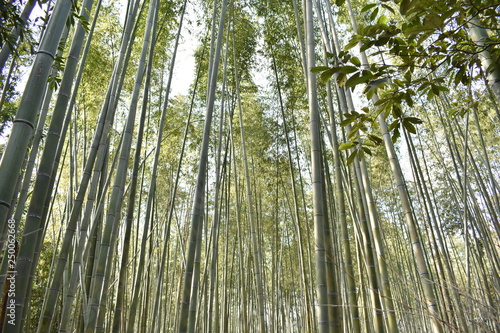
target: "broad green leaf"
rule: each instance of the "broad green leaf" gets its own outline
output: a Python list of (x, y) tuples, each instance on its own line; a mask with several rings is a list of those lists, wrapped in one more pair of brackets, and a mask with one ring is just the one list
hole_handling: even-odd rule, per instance
[(356, 122), (351, 128), (347, 135), (347, 138), (352, 141), (353, 143), (355, 139), (359, 138), (359, 135), (358, 135), (360, 128), (360, 123), (358, 122)]
[(379, 137), (375, 135), (371, 134), (369, 134), (368, 137), (368, 139), (372, 141), (375, 145), (381, 145), (383, 142), (383, 140)]
[(364, 147), (365, 146), (374, 147), (376, 146), (374, 142), (368, 140), (368, 141), (363, 142)]
[(389, 36), (385, 36), (381, 35), (378, 39), (375, 40), (374, 45), (378, 46), (382, 46), (388, 43), (390, 39), (390, 37)]
[(422, 91), (427, 88), (430, 84), (430, 82), (428, 81), (424, 81), (419, 87), (417, 90), (420, 91)]
[(404, 120), (409, 122), (411, 123), (418, 124), (422, 124), (423, 122), (424, 121), (420, 119), (415, 117), (405, 117)]
[(412, 74), (413, 73), (409, 70), (407, 70), (404, 75), (406, 81), (409, 83), (413, 80), (411, 80)]
[(371, 151), (368, 147), (363, 146), (361, 147), (364, 152), (369, 155), (372, 156), (372, 152)]
[(343, 87), (346, 79), (346, 75), (344, 73), (340, 73), (337, 78), (337, 80), (339, 87)]
[(434, 29), (426, 29), (419, 38), (417, 42), (418, 45), (422, 45), (435, 31)]
[(394, 9), (390, 6), (384, 3), (382, 3), (381, 6), (389, 11), (393, 14), (395, 14), (395, 13)]
[(350, 124), (356, 120), (356, 118), (348, 118), (346, 120), (345, 118), (342, 122), (341, 120), (340, 124), (343, 128), (344, 127)]
[(351, 142), (348, 142), (344, 143), (339, 146), (339, 150), (345, 150), (350, 149), (356, 146), (356, 143), (349, 141)]
[(365, 12), (376, 6), (376, 4), (374, 3), (370, 4), (369, 4), (365, 6), (361, 9), (361, 13)]
[(392, 136), (391, 139), (393, 142), (394, 144), (400, 136), (400, 132), (399, 128), (396, 128), (394, 131)]
[(403, 121), (403, 125), (407, 131), (413, 134), (416, 134), (416, 129), (413, 124), (407, 121)]
[(444, 21), (442, 17), (441, 16), (437, 14), (431, 13), (424, 17), (423, 24), (430, 29), (435, 30), (442, 29)]
[(365, 94), (367, 98), (367, 99), (371, 100), (374, 95), (377, 91), (377, 87), (375, 85), (375, 87), (371, 85), (367, 85), (366, 89), (365, 90)]
[(361, 66), (361, 62), (358, 57), (352, 57), (350, 60), (350, 62), (356, 66), (359, 66), (357, 67)]
[(360, 48), (360, 52), (366, 51), (369, 48), (375, 44), (375, 40), (373, 40), (362, 44)]
[(370, 72), (369, 74), (363, 76), (359, 76), (359, 73), (355, 73), (346, 83), (346, 87), (354, 87), (359, 84), (368, 82), (373, 76)]
[(427, 98), (428, 101), (432, 100), (435, 96), (435, 95), (431, 89), (428, 91)]
[(448, 113), (450, 116), (454, 116), (456, 114), (460, 111), (458, 108), (451, 108), (448, 112)]
[(403, 39), (400, 37), (395, 37), (393, 40), (397, 42), (400, 46), (407, 45), (407, 42)]
[(437, 85), (431, 84), (431, 89), (434, 95), (435, 94), (437, 96), (439, 96), (440, 92), (440, 90)]
[(327, 66), (319, 66), (311, 68), (311, 72), (314, 73), (319, 73), (329, 69), (331, 68)]
[(364, 150), (358, 149), (360, 150), (357, 150), (358, 159), (362, 159), (364, 156)]
[(420, 25), (413, 25), (415, 26), (411, 26), (403, 30), (403, 33), (408, 36), (412, 35), (416, 35), (422, 32), (430, 30), (428, 29), (430, 28)]
[(376, 7), (372, 13), (371, 12), (370, 19), (371, 21), (375, 20), (376, 16), (377, 17), (379, 10), (378, 6), (377, 9)]
[(350, 74), (355, 72), (358, 71), (358, 68), (353, 66), (341, 66), (343, 67), (339, 67), (339, 71), (342, 73), (346, 74)]
[(394, 129), (399, 127), (399, 119), (394, 120), (390, 125), (389, 124), (388, 130), (391, 131)]
[(329, 81), (333, 75), (337, 72), (338, 68), (337, 68), (333, 67), (335, 68), (330, 68), (326, 70), (322, 73), (320, 75), (320, 80), (325, 83)]
[[(349, 53), (345, 51), (341, 51), (338, 53), (338, 57), (341, 58), (342, 58), (347, 54)], [(351, 37), (354, 39), (354, 37), (357, 37), (355, 36)]]
[(410, 0), (403, 0), (400, 5), (400, 11), (402, 15), (405, 15), (409, 9), (410, 10), (414, 5), (414, 1)]
[(414, 105), (413, 100), (411, 94), (412, 96), (412, 94), (408, 92), (403, 96), (405, 96), (405, 100), (409, 107), (412, 107)]
[(439, 85), (435, 86), (439, 89), (438, 90), (446, 92), (449, 92), (449, 88), (446, 87), (441, 85)]
[(353, 37), (344, 47), (345, 52), (346, 51), (353, 48), (353, 47), (357, 46), (360, 40), (356, 38)]
[(357, 153), (358, 153), (358, 150), (354, 150), (350, 155), (347, 160), (347, 164), (349, 165), (353, 163), (351, 162), (353, 162), (355, 158)]

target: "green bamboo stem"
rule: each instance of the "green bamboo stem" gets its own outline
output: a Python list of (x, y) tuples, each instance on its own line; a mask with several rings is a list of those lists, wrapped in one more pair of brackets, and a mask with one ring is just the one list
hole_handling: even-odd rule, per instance
[(106, 266), (108, 266), (113, 256), (114, 249), (113, 245), (116, 238), (116, 233), (120, 211), (123, 200), (124, 187), (129, 157), (138, 99), (141, 86), (145, 71), (145, 63), (148, 51), (150, 48), (154, 49), (155, 43), (153, 38), (157, 20), (157, 2), (153, 1), (150, 5), (148, 14), (147, 25), (144, 36), (140, 61), (136, 76), (135, 84), (122, 144), (120, 151), (120, 157), (115, 176), (114, 184), (106, 217), (103, 235), (100, 247), (98, 262), (88, 306), (89, 310), (89, 319), (86, 324), (85, 331), (90, 333), (96, 329), (102, 290), (106, 288), (105, 273)]
[[(75, 72), (78, 54), (80, 46), (77, 40), (70, 51), (70, 55), (75, 57), (67, 62), (64, 75), (64, 85), (60, 89), (52, 117), (40, 162), (26, 219), (22, 239), (22, 244), (16, 265), (16, 270), (20, 275), (16, 282), (18, 289), (16, 296), (17, 300), (21, 300), (16, 311), (16, 318), (21, 321), (16, 325), (11, 325), (4, 327), (8, 331), (17, 332), (22, 329), (29, 302), (32, 282), (46, 226), (47, 208), (50, 204), (52, 190), (56, 181), (56, 177), (62, 145), (58, 151), (59, 138), (66, 134), (63, 129), (65, 115), (71, 117), (66, 111), (67, 100), (71, 91), (71, 85)], [(50, 99), (51, 92), (45, 97)], [(63, 33), (63, 41), (67, 35)]]
[[(339, 144), (337, 136), (337, 125), (335, 119), (332, 97), (331, 87), (328, 83), (327, 88), (328, 107), (330, 112), (330, 125), (332, 129), (330, 137), (331, 137), (333, 149), (335, 179), (338, 208), (338, 215), (342, 240), (343, 261), (346, 279), (347, 279), (348, 296), (350, 309), (349, 309), (352, 332), (359, 333), (361, 329), (359, 319), (358, 303), (356, 297), (356, 285), (354, 279), (354, 275), (350, 239), (347, 226), (347, 214), (345, 204), (345, 199), (343, 181), (344, 181), (341, 168), (341, 158), (339, 148)], [(344, 98), (339, 98), (339, 105), (343, 105), (346, 110), (347, 106), (343, 93), (343, 89), (339, 89), (341, 94), (337, 94), (337, 98), (341, 96)]]
[[(121, 88), (116, 86), (118, 82), (117, 77), (122, 65), (127, 63), (128, 59), (126, 49), (131, 50), (129, 43), (135, 11), (131, 11), (128, 16), (127, 21), (127, 27), (124, 31), (124, 36), (119, 59), (116, 64), (113, 76), (108, 87), (104, 104), (102, 108), (89, 155), (85, 162), (85, 167), (68, 224), (67, 233), (68, 242), (71, 242), (71, 238), (75, 230), (71, 226), (75, 226), (80, 215), (85, 196), (93, 169), (95, 165), (85, 210), (80, 228), (80, 241), (78, 244), (72, 271), (73, 273), (70, 279), (70, 285), (64, 299), (63, 306), (63, 314), (59, 329), (61, 332), (65, 332), (72, 303), (80, 270), (82, 253), (84, 249), (91, 209), (95, 200), (95, 193), (98, 185), (99, 177), (103, 169), (106, 153), (106, 140), (110, 125), (116, 109), (109, 106), (116, 104), (113, 98)], [(91, 34), (87, 40), (83, 57), (86, 57), (91, 39)], [(66, 252), (61, 252), (61, 263), (66, 263)], [(77, 83), (81, 80), (82, 68), (80, 68), (80, 72), (77, 79)], [(74, 103), (76, 93), (72, 95), (71, 108)], [(96, 21), (94, 18), (92, 25), (95, 26)], [(60, 282), (54, 281), (55, 286)], [(102, 143), (100, 145), (101, 138), (104, 138)]]
[[(71, 112), (73, 108), (71, 101), (74, 101), (79, 85), (75, 85), (72, 94), (73, 98), (70, 100), (70, 91), (73, 79), (75, 75), (77, 63), (83, 44), (83, 40), (85, 31), (81, 24), (78, 24), (73, 40), (64, 72), (58, 96), (54, 110), (54, 114), (64, 112), (67, 108), (66, 116), (59, 140), (59, 149), (61, 149), (64, 141), (65, 134), (71, 118)], [(56, 301), (60, 288), (58, 284), (52, 284), (47, 298), (45, 301), (45, 307), (43, 311), (43, 315), (40, 320), (38, 331), (43, 332), (49, 330)], [(58, 261), (55, 271), (56, 278), (52, 281), (58, 282), (65, 267), (66, 260), (64, 258), (62, 263)], [(92, 7), (93, 1), (85, 1), (82, 6), (81, 15), (87, 18)], [(61, 251), (66, 258), (71, 242), (65, 237)], [(80, 62), (80, 71), (76, 82), (79, 83), (85, 62)], [(98, 16), (99, 8), (94, 15), (94, 24)], [(89, 39), (92, 39), (90, 34)]]
[[(237, 235), (235, 241), (238, 245), (238, 269), (242, 270), (245, 260), (244, 239), (242, 229), (241, 206), (241, 202), (239, 190), (239, 177), (236, 159), (232, 121), (233, 112), (231, 111), (229, 115), (229, 131), (231, 148), (234, 177), (234, 187), (236, 207)], [(241, 311), (241, 316), (240, 320), (241, 324), (241, 331), (245, 333), (249, 332), (248, 322), (249, 323), (248, 315), (249, 316), (247, 309), (249, 306), (248, 297), (247, 284), (242, 282), (245, 277), (242, 271), (238, 276), (238, 291), (241, 292)], [(226, 327), (230, 324), (226, 322), (224, 325)]]
[(267, 329), (265, 314), (264, 287), (262, 274), (262, 254), (261, 249), (258, 243), (257, 224), (254, 214), (254, 206), (252, 194), (252, 188), (250, 180), (250, 176), (246, 146), (245, 133), (243, 123), (243, 114), (241, 102), (240, 85), (238, 73), (238, 69), (236, 59), (236, 55), (234, 51), (235, 47), (235, 40), (233, 34), (233, 57), (235, 69), (234, 78), (236, 85), (236, 98), (238, 110), (241, 141), (242, 156), (244, 168), (246, 189), (247, 207), (249, 217), (251, 233), (251, 237), (255, 275), (255, 281), (257, 288), (257, 300), (259, 312), (259, 322), (260, 332), (266, 333)]
[[(229, 150), (229, 135), (226, 135), (225, 152), (224, 158), (221, 163), (221, 159), (225, 114), (225, 102), (227, 78), (227, 68), (228, 58), (227, 54), (229, 46), (228, 42), (229, 38), (230, 29), (228, 29), (226, 44), (226, 54), (224, 58), (222, 93), (221, 100), (221, 114), (219, 119), (218, 140), (215, 173), (216, 177), (215, 192), (214, 213), (212, 225), (211, 238), (212, 248), (210, 268), (210, 291), (208, 303), (208, 332), (211, 333), (214, 329), (218, 332), (218, 316), (215, 316), (215, 320), (212, 320), (214, 311), (217, 315), (219, 307), (217, 302), (213, 303), (218, 297), (218, 293), (216, 289), (218, 286), (218, 274), (219, 250), (219, 240), (221, 213), (223, 201), (220, 197), (220, 191), (225, 175), (227, 163), (227, 159)], [(221, 169), (221, 164), (222, 163), (222, 172)]]
[(197, 244), (198, 232), (201, 232), (204, 203), (204, 192), (208, 159), (208, 151), (213, 110), (215, 99), (215, 87), (217, 78), (225, 20), (227, 5), (227, 0), (223, 0), (216, 47), (215, 49), (214, 60), (210, 75), (210, 87), (208, 95), (202, 144), (201, 148), (196, 186), (192, 212), (191, 228), (189, 238), (189, 244), (186, 259), (186, 264), (182, 297), (182, 301), (180, 317), (179, 332), (187, 332), (188, 319), (189, 315), (189, 306), (191, 295), (191, 291), (193, 268), (196, 247), (202, 244)]
[[(47, 81), (63, 31), (65, 27), (66, 20), (70, 12), (72, 6), (72, 2), (68, 0), (58, 0), (55, 6), (54, 11), (49, 22), (38, 51), (35, 57), (31, 71), (14, 121), (12, 127), (10, 136), (4, 151), (0, 165), (0, 230), (5, 230), (5, 226), (7, 222), (7, 214), (9, 210), (16, 186), (15, 186), (22, 166), (30, 138), (35, 129), (35, 120), (42, 102)], [(20, 291), (27, 289), (21, 282), (18, 287)], [(21, 262), (24, 254), (21, 254)], [(19, 297), (15, 302), (19, 302)], [(44, 201), (39, 202), (43, 205)]]
[(476, 16), (475, 18), (471, 19), (468, 25), (469, 27), (469, 33), (474, 43), (476, 43), (482, 49), (479, 54), (484, 73), (485, 73), (489, 84), (498, 103), (500, 103), (500, 68), (497, 63), (493, 59), (491, 53), (492, 44), (490, 46), (490, 39), (486, 30), (487, 29), (482, 28), (479, 20)]
[(305, 260), (303, 238), (302, 230), (300, 224), (300, 214), (298, 202), (298, 196), (295, 182), (295, 171), (292, 162), (293, 161), (292, 156), (290, 139), (288, 135), (289, 131), (288, 124), (285, 113), (279, 75), (275, 57), (273, 51), (272, 45), (270, 45), (273, 64), (273, 69), (275, 76), (279, 102), (285, 137), (287, 149), (289, 170), (291, 179), (293, 196), (293, 202), (295, 222), (295, 228), (297, 237), (299, 244), (298, 248), (299, 252), (299, 264), (301, 268), (301, 279), (303, 291), (305, 299), (305, 305), (306, 321), (308, 329), (312, 331), (311, 323), (312, 317), (309, 306), (310, 302), (310, 298), (306, 274), (307, 274), (304, 262)]
[[(180, 176), (181, 168), (184, 156), (187, 138), (193, 109), (194, 101), (199, 81), (201, 66), (198, 69), (198, 73), (194, 84), (190, 108), (184, 131), (184, 136), (180, 154), (178, 161), (176, 174), (172, 194), (172, 202), (168, 213), (166, 230), (165, 244), (162, 255), (162, 259), (166, 254), (167, 244), (169, 240), (171, 224), (175, 207), (175, 202)], [(168, 98), (176, 55), (185, 12), (187, 1), (185, 1), (183, 7), (180, 19), (179, 28), (176, 37), (173, 55), (171, 61), (169, 78), (167, 83), (165, 103), (164, 112), (166, 112), (168, 103)], [(153, 313), (157, 314), (159, 305), (159, 297), (155, 302), (153, 309)], [(163, 276), (164, 263), (162, 262), (160, 269), (159, 276)], [(158, 292), (162, 289), (158, 282), (157, 288)], [(157, 323), (153, 322), (153, 331), (156, 324)], [(163, 123), (165, 120), (165, 116), (162, 116)], [(205, 48), (203, 48), (202, 57), (205, 51)], [(158, 324), (158, 330), (160, 327)]]
[[(151, 83), (151, 76), (153, 61), (153, 47), (151, 47), (148, 59), (146, 78), (140, 118), (135, 152), (131, 178), (129, 197), (125, 222), (126, 223), (122, 252), (122, 256), (119, 274), (118, 288), (117, 292), (112, 328), (114, 333), (125, 329), (126, 325), (122, 320), (122, 314), (127, 312), (121, 310), (124, 302), (127, 272), (132, 224), (134, 218), (135, 202), (137, 190), (137, 184), (141, 158), (141, 150), (143, 142), (144, 125), (148, 108), (149, 95), (149, 91)], [(154, 33), (152, 38), (155, 38)]]
[[(365, 246), (365, 255), (367, 255), (367, 268), (371, 271), (368, 275), (371, 288), (371, 297), (375, 312), (374, 320), (375, 320), (374, 326), (380, 331), (383, 325), (380, 308), (382, 305), (378, 294), (384, 299), (383, 306), (387, 316), (387, 324), (389, 332), (397, 332), (398, 330), (389, 279), (381, 236), (378, 214), (375, 205), (365, 160), (364, 157), (360, 159), (356, 157), (355, 166), (355, 171), (357, 175), (359, 191), (365, 195), (360, 202), (364, 207), (362, 212), (360, 211), (361, 220), (363, 233), (365, 238), (364, 242), (373, 243), (375, 250), (375, 254), (370, 246)], [(340, 105), (344, 113), (354, 109), (350, 92), (338, 87), (338, 94)], [(328, 9), (330, 26), (332, 31), (333, 42), (335, 46), (335, 54), (339, 51), (340, 47), (334, 22), (331, 13)], [(365, 225), (368, 220), (372, 229), (368, 229)], [(376, 254), (378, 266), (372, 260)], [(350, 131), (351, 127), (350, 124), (345, 130)], [(382, 284), (382, 290), (379, 289), (379, 284)], [(338, 141), (336, 149), (334, 145), (334, 151), (338, 149)], [(368, 210), (369, 218), (365, 215)], [(333, 105), (329, 107), (333, 110)]]
[[(330, 331), (338, 331), (342, 330), (342, 317), (341, 298), (339, 288), (339, 275), (337, 272), (338, 261), (335, 255), (335, 241), (331, 238), (335, 231), (333, 226), (335, 225), (333, 220), (335, 214), (334, 210), (335, 204), (329, 190), (331, 189), (331, 182), (329, 168), (322, 156), (323, 176), (325, 180), (323, 191), (325, 214), (328, 218), (325, 222), (324, 236), (325, 238), (325, 249), (326, 259), (325, 259), (327, 274), (327, 286), (329, 302)], [(322, 141), (322, 147), (324, 144)]]
[[(308, 97), (310, 117), (310, 139), (311, 149), (312, 171), (313, 204), (314, 220), (314, 243), (316, 254), (316, 284), (318, 315), (318, 326), (319, 332), (324, 333), (329, 331), (328, 306), (326, 283), (325, 256), (325, 247), (323, 233), (325, 220), (323, 202), (323, 182), (321, 171), (321, 155), (320, 134), (319, 127), (320, 123), (318, 105), (316, 82), (316, 76), (312, 73), (308, 73), (307, 84), (308, 82)], [(306, 9), (306, 33), (307, 55), (307, 68), (311, 68), (315, 67), (315, 61), (313, 25), (313, 15), (312, 0), (305, 1)]]
[[(38, 120), (37, 124), (37, 128), (34, 134), (29, 155), (24, 173), (24, 177), (19, 177), (19, 181), (22, 179), (21, 187), (17, 201), (16, 206), (11, 206), (8, 215), (10, 216), (12, 211), (14, 211), (15, 230), (19, 230), (19, 226), (25, 207), (29, 192), (29, 188), (31, 183), (31, 179), (35, 166), (35, 162), (39, 149), (45, 123), (53, 90), (49, 89), (46, 89), (44, 100)], [(0, 290), (3, 290), (3, 285), (5, 281), (8, 265), (8, 261), (2, 259), (0, 275)], [(2, 233), (0, 245), (3, 250), (6, 239), (7, 233)], [(52, 70), (52, 74), (56, 74), (54, 68)], [(7, 85), (8, 78), (6, 82)]]

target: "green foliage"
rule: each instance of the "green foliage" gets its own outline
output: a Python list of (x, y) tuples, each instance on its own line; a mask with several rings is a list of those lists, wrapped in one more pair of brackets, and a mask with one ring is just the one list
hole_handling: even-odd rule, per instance
[(347, 134), (348, 141), (339, 146), (339, 150), (345, 150), (352, 149), (347, 160), (347, 164), (351, 164), (357, 155), (361, 159), (365, 154), (372, 155), (372, 149), (382, 144), (382, 140), (379, 136), (372, 133), (373, 132), (372, 128), (376, 126), (376, 120), (372, 114), (370, 114), (368, 108), (363, 108), (360, 112), (354, 111), (344, 114), (344, 120), (339, 124), (345, 127), (350, 126), (349, 132)]
[(4, 134), (6, 130), (10, 127), (11, 124), (14, 119), (15, 114), (17, 110), (17, 102), (12, 101), (8, 100), (9, 101), (5, 101), (0, 112), (0, 135)]
[[(26, 332), (36, 332), (43, 305), (44, 296), (50, 276), (50, 271), (52, 256), (54, 249), (54, 243), (47, 241), (43, 244), (38, 261), (37, 269), (37, 273), (34, 278), (33, 287), (31, 291), (31, 297), (29, 317), (24, 328)], [(58, 323), (54, 323), (54, 327), (52, 327), (51, 332), (57, 332)]]
[(58, 49), (58, 53), (54, 59), (53, 65), (53, 70), (51, 74), (48, 78), (49, 86), (50, 89), (54, 91), (58, 88), (62, 80), (61, 76), (63, 72), (65, 64), (65, 58), (63, 54), (65, 50), (65, 41), (62, 40), (59, 44)]
[(237, 60), (240, 80), (248, 80), (251, 78), (250, 71), (254, 63), (255, 56), (254, 58), (257, 42), (257, 31), (255, 19), (252, 16), (245, 8), (235, 7), (233, 13), (234, 17), (233, 21), (232, 28), (238, 34), (238, 38), (235, 41), (236, 43), (234, 52)]
[(80, 7), (78, 3), (74, 2), (73, 3), (71, 13), (66, 23), (67, 27), (70, 28), (76, 25), (76, 23), (80, 24), (88, 33), (89, 30), (89, 26), (88, 15), (81, 15), (80, 12)]
[(11, 125), (18, 107), (19, 92), (15, 90), (19, 77), (16, 75), (11, 77), (10, 81), (5, 92), (5, 99), (0, 109), (0, 136), (4, 135), (6, 131)]
[(101, 7), (101, 15), (107, 20), (99, 20), (96, 26), (84, 69), (83, 78), (79, 90), (77, 101), (77, 110), (85, 110), (86, 115), (86, 119), (81, 119), (81, 126), (92, 126), (87, 130), (92, 130), (96, 123), (97, 119), (104, 97), (103, 90), (107, 85), (110, 78), (118, 51), (120, 36), (120, 28), (118, 8), (113, 5)]
[[(249, 84), (252, 80), (251, 72), (255, 64), (254, 62), (256, 50), (258, 33), (256, 20), (248, 10), (247, 8), (243, 7), (239, 4), (235, 4), (231, 11), (231, 22), (225, 24), (231, 29), (231, 33), (238, 36), (234, 41), (234, 48), (233, 46), (233, 37), (223, 38), (228, 45), (222, 47), (228, 50), (227, 72), (228, 86), (235, 87), (234, 76), (234, 56), (238, 65), (238, 76), (241, 82), (241, 91), (255, 90), (253, 84)], [(196, 65), (201, 67), (199, 79), (198, 97), (200, 101), (206, 101), (206, 89), (208, 82), (208, 75), (210, 42), (205, 40), (206, 36), (201, 36), (200, 44), (195, 53)], [(218, 78), (222, 78), (222, 72), (224, 66), (220, 65)], [(210, 28), (212, 22), (203, 22)], [(212, 12), (213, 8), (206, 8), (207, 12)]]
[[(399, 138), (401, 128), (412, 134), (416, 134), (416, 125), (422, 122), (419, 118), (403, 116), (403, 109), (414, 106), (415, 100), (425, 96), (429, 101), (445, 92), (449, 91), (448, 85), (469, 84), (474, 80), (481, 79), (478, 75), (480, 66), (479, 54), (486, 48), (491, 52), (494, 61), (500, 57), (499, 40), (498, 35), (491, 35), (484, 45), (475, 44), (470, 37), (468, 31), (472, 18), (477, 18), (482, 27), (496, 28), (498, 24), (497, 8), (498, 4), (491, 2), (444, 1), (446, 2), (404, 0), (395, 2), (383, 1), (365, 5), (360, 11), (367, 23), (359, 24), (358, 29), (338, 55), (328, 54), (330, 66), (322, 66), (314, 68), (310, 72), (318, 73), (321, 80), (326, 82), (334, 78), (338, 85), (352, 90), (360, 86), (364, 87), (363, 93), (369, 99), (376, 97), (373, 110), (366, 109), (364, 113), (354, 113), (346, 116), (343, 126), (354, 123), (353, 129), (349, 135), (350, 143), (353, 147), (359, 142), (352, 136), (359, 131), (366, 131), (368, 124), (373, 124), (374, 120), (381, 113), (386, 118), (392, 116), (389, 128), (393, 142)], [(368, 53), (371, 59), (381, 59), (370, 64), (362, 64), (359, 58), (352, 55), (352, 49), (359, 45), (359, 51)], [(463, 114), (464, 108), (449, 111)]]
[(12, 29), (23, 24), (20, 16), (21, 6), (21, 1), (17, 0), (12, 0), (8, 1), (4, 1), (0, 2), (0, 48), (7, 43), (13, 50), (14, 48), (15, 41), (10, 33)]
[[(414, 284), (418, 274), (412, 262), (414, 255), (404, 221), (405, 217), (389, 166), (392, 162), (387, 156), (377, 118), (385, 116), (393, 140), (408, 134), (419, 134), (412, 137), (424, 175), (418, 179), (415, 170), (401, 163), (409, 196), (414, 199), (412, 209), (422, 229), (422, 242), (431, 257), (436, 250), (427, 237), (430, 231), (445, 230), (444, 235), (463, 236), (467, 231), (464, 227), (460, 173), (463, 167), (453, 164), (465, 161), (471, 187), (466, 196), (479, 199), (477, 218), (489, 217), (477, 183), (488, 171), (477, 152), (478, 131), (483, 132), (494, 175), (498, 175), (498, 124), (492, 120), (495, 106), (479, 88), (470, 92), (461, 85), (452, 88), (458, 70), (445, 61), (447, 56), (424, 59), (438, 36), (429, 29), (446, 30), (455, 13), (441, 24), (442, 16), (415, 12), (418, 2), (396, 3), (385, 1), (369, 4), (362, 0), (353, 4), (363, 23), (343, 52), (327, 54), (329, 62), (311, 70), (324, 82), (334, 80), (349, 92), (361, 92), (373, 102), (362, 108), (354, 96), (355, 110), (335, 116), (343, 127), (333, 134), (348, 139), (339, 146), (342, 166), (335, 165), (328, 144), (324, 145), (326, 200), (335, 248), (340, 250), (345, 240), (339, 233), (339, 217), (345, 214), (353, 253), (360, 254), (351, 258), (361, 309), (370, 308), (366, 293), (365, 252), (354, 252), (364, 237), (359, 229), (364, 188), (357, 186), (352, 169), (345, 166), (364, 156), (369, 177), (359, 180), (371, 185), (384, 242), (390, 279), (398, 309), (418, 309), (417, 316), (398, 315), (402, 328), (427, 327), (428, 315), (420, 315), (422, 296), (419, 287), (408, 294), (404, 284)], [(254, 330), (256, 298), (249, 224), (238, 116), (235, 112), (229, 133), (229, 114), (236, 110), (234, 57), (237, 63), (251, 184), (263, 259), (265, 282), (271, 331), (283, 331), (295, 327), (302, 331), (314, 331), (314, 324), (308, 328), (304, 312), (317, 302), (312, 292), (307, 305), (305, 292), (312, 291), (315, 278), (311, 260), (316, 248), (311, 230), (313, 205), (308, 125), (309, 119), (299, 32), (303, 30), (300, 3), (296, 20), (292, 1), (283, 0), (257, 1), (237, 2), (228, 12), (221, 65), (227, 60), (227, 79), (222, 109), (222, 76), (219, 72), (209, 149), (200, 278), (216, 284), (214, 304), (219, 311), (213, 331)], [(140, 188), (136, 196), (131, 254), (137, 258), (139, 241), (145, 237), (140, 228), (144, 220), (149, 185), (154, 175), (156, 183), (151, 232), (148, 236), (148, 265), (141, 291), (150, 315), (140, 318), (146, 332), (157, 315), (152, 312), (152, 300), (158, 295), (161, 301), (160, 330), (173, 330), (180, 292), (189, 224), (203, 131), (210, 43), (204, 39), (196, 55), (196, 62), (202, 69), (181, 168), (179, 186), (174, 198), (173, 186), (191, 100), (191, 95), (170, 96), (161, 146), (156, 145), (173, 36), (176, 31), (178, 2), (161, 2), (160, 21), (152, 77), (141, 161)], [(120, 45), (121, 27), (118, 4), (103, 6), (89, 53), (77, 99), (65, 163), (61, 163), (61, 175), (53, 201), (52, 220), (64, 223), (65, 205), (71, 203), (86, 160), (92, 135)], [(144, 23), (143, 17), (138, 22), (136, 39), (110, 138), (108, 170), (102, 174), (102, 191), (93, 203), (97, 215), (107, 213), (110, 188), (105, 188), (116, 172), (111, 163), (116, 155), (119, 135), (127, 110)], [(35, 331), (47, 282), (52, 279), (48, 269), (54, 245), (45, 242), (33, 288), (32, 309), (25, 331)], [(456, 290), (468, 300), (482, 294), (490, 284), (464, 278), (456, 284)], [(211, 314), (206, 306), (211, 290), (208, 285), (200, 291), (199, 330), (207, 330)], [(469, 117), (468, 134), (470, 157), (459, 133), (466, 118), (459, 117), (477, 108), (481, 130)], [(112, 316), (117, 284), (109, 281), (106, 317)], [(212, 263), (209, 256), (217, 244), (219, 249), (215, 280), (206, 279)], [(126, 285), (127, 300), (131, 295), (136, 263), (129, 261)], [(163, 246), (169, 246), (165, 276), (156, 275)], [(367, 67), (353, 51), (359, 42), (374, 62)], [(338, 281), (344, 278), (344, 256), (334, 255)], [(224, 161), (219, 175), (215, 174), (215, 158), (220, 144)], [(475, 81), (477, 62), (463, 67), (467, 77)], [(218, 242), (213, 238), (215, 209), (220, 213)], [(152, 159), (158, 148), (161, 156), (156, 174), (152, 175)], [(212, 9), (207, 9), (198, 19), (209, 28)], [(443, 252), (443, 259), (452, 261), (467, 250), (463, 247), (456, 254)], [(343, 296), (341, 305), (347, 319), (353, 308)], [(166, 230), (166, 217), (172, 204), (174, 216), (170, 230)], [(1, 112), (16, 111), (14, 94)], [(83, 294), (77, 293), (74, 312), (80, 315)], [(321, 91), (317, 102), (324, 112), (326, 92)], [(220, 175), (221, 187), (220, 198), (215, 198), (215, 183)], [(122, 248), (123, 236), (121, 226), (114, 250)], [(340, 211), (341, 193), (346, 195), (347, 212)], [(112, 281), (116, 276), (118, 259), (110, 263)], [(435, 212), (439, 225), (429, 225), (429, 212)], [(225, 118), (219, 143), (219, 121), (223, 109)], [(334, 168), (347, 178), (332, 181)], [(361, 318), (372, 326), (372, 316), (366, 310)], [(419, 186), (428, 186), (431, 197), (423, 197)], [(304, 255), (304, 267), (299, 266), (300, 244)], [(455, 147), (446, 146), (451, 135), (455, 135)], [(486, 308), (466, 309), (472, 316)], [(442, 6), (424, 0), (425, 8)], [(473, 170), (472, 157), (476, 158), (478, 171)], [(243, 314), (249, 316), (247, 321), (236, 321)], [(452, 311), (439, 299), (443, 311)], [(334, 186), (341, 183), (344, 187), (336, 193)], [(161, 292), (155, 287), (158, 282), (164, 282)], [(475, 255), (470, 255), (470, 262), (474, 270)], [(303, 268), (305, 287), (299, 278)], [(125, 203), (120, 213), (123, 218), (127, 208)], [(187, 37), (183, 29), (181, 41), (194, 36)], [(63, 67), (62, 56), (55, 65)], [(394, 17), (404, 12), (405, 20)], [(411, 153), (403, 151), (400, 155), (406, 158)], [(352, 291), (341, 289), (342, 296)], [(342, 25), (341, 38), (347, 33)], [(386, 64), (380, 56), (389, 56)], [(225, 320), (233, 322), (223, 328)], [(344, 0), (335, 0), (339, 7)], [(55, 323), (62, 319), (57, 313)]]

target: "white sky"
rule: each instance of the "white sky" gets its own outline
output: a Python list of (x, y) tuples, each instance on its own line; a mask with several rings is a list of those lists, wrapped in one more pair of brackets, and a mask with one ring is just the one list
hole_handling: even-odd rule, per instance
[[(185, 94), (189, 89), (190, 84), (194, 81), (195, 68), (194, 51), (198, 42), (198, 32), (194, 24), (189, 23), (196, 21), (196, 14), (193, 7), (188, 4), (181, 33), (181, 37), (179, 43), (171, 86), (171, 92), (170, 96), (173, 97), (179, 94)], [(121, 15), (120, 19), (123, 25), (126, 12), (126, 4), (128, 0), (114, 0), (119, 2), (118, 6), (124, 10), (120, 11)], [(194, 31), (191, 34), (190, 31)], [(178, 27), (173, 28), (177, 29)]]

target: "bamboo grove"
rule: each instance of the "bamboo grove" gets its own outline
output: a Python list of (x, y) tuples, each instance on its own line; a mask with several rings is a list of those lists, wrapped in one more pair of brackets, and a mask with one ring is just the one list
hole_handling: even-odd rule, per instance
[[(360, 0), (248, 1), (132, 0), (116, 2), (97, 0), (31, 0), (6, 2), (1, 6), (0, 193), (1, 262), (0, 267), (0, 332), (500, 332), (500, 152), (500, 53), (498, 3), (482, 0), (440, 1)], [(183, 65), (186, 57), (194, 57), (194, 70)], [(178, 88), (187, 77), (190, 81), (187, 89)]]

